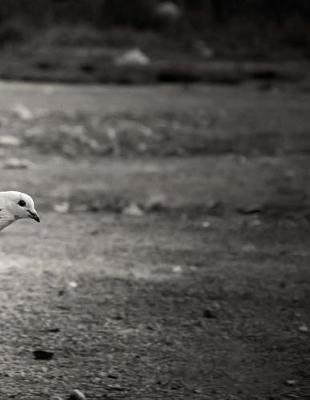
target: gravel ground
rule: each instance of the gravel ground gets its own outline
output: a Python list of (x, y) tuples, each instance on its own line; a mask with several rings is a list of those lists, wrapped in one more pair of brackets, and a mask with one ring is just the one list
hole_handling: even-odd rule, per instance
[[(104, 117), (106, 112), (118, 115), (154, 112), (161, 117), (168, 110), (178, 119), (182, 113), (194, 114), (197, 107), (208, 115), (217, 112), (222, 115), (217, 126), (222, 138), (240, 129), (255, 139), (258, 127), (271, 126), (287, 138), (295, 137), (298, 144), (293, 151), (270, 152), (261, 146), (257, 152), (244, 154), (237, 147), (216, 155), (209, 152), (165, 156), (148, 154), (132, 156), (83, 154), (77, 146), (75, 157), (65, 157), (53, 148), (43, 155), (37, 146), (22, 143), (16, 147), (4, 148), (0, 160), (4, 167), (7, 156), (25, 157), (33, 162), (29, 168), (17, 169), (3, 168), (0, 178), (1, 189), (18, 188), (34, 195), (42, 218), (40, 225), (24, 221), (16, 223), (1, 233), (0, 249), (1, 299), (0, 304), (2, 341), (0, 373), (1, 377), (0, 398), (49, 399), (56, 395), (66, 400), (73, 389), (80, 389), (88, 399), (164, 399), (261, 400), (308, 399), (310, 394), (309, 353), (310, 314), (308, 296), (310, 279), (309, 266), (309, 163), (305, 145), (309, 128), (308, 107), (309, 95), (294, 87), (264, 94), (255, 87), (234, 88), (196, 87), (131, 88), (53, 87), (12, 84), (2, 84), (6, 98), (0, 98), (0, 112), (10, 135), (21, 138), (23, 126), (39, 124), (40, 119), (18, 122), (11, 112), (18, 102), (35, 112), (41, 108), (56, 113), (55, 123), (62, 121), (57, 113)], [(158, 200), (155, 208), (148, 205), (154, 198)], [(182, 93), (181, 101), (171, 101)], [(42, 123), (44, 133), (49, 125)], [(13, 124), (21, 130), (14, 133)]]

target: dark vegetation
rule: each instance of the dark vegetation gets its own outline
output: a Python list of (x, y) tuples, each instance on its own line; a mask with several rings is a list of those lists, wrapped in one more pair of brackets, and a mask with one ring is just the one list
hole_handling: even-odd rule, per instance
[[(46, 26), (46, 24), (69, 23), (88, 23), (95, 26), (129, 26), (141, 29), (158, 27), (159, 23), (155, 15), (154, 10), (158, 5), (165, 2), (160, 0), (133, 0), (129, 3), (124, 0), (12, 0), (8, 2), (1, 2), (0, 9), (1, 23), (9, 20), (20, 19), (34, 26)], [(226, 23), (236, 17), (263, 17), (278, 24), (286, 20), (288, 16), (300, 16), (306, 19), (310, 19), (310, 6), (308, 0), (228, 0), (177, 0), (173, 2), (180, 8), (183, 15), (183, 20), (201, 30), (206, 30), (206, 21), (217, 24)]]
[[(115, 82), (119, 83), (182, 82), (203, 81), (221, 83), (239, 83), (246, 78), (234, 65), (227, 65), (226, 60), (251, 60), (260, 63), (264, 60), (281, 62), (285, 60), (307, 60), (310, 55), (310, 35), (309, 31), (310, 7), (308, 0), (291, 1), (233, 0), (228, 1), (208, 0), (165, 2), (157, 0), (134, 0), (129, 3), (124, 0), (14, 0), (0, 3), (0, 48), (1, 58), (0, 77), (6, 79), (45, 80), (72, 82)], [(143, 65), (117, 65), (116, 58), (134, 47), (140, 49), (150, 61)], [(278, 78), (278, 74), (269, 65), (267, 72), (268, 77)], [(163, 13), (161, 8), (162, 3), (171, 4)]]

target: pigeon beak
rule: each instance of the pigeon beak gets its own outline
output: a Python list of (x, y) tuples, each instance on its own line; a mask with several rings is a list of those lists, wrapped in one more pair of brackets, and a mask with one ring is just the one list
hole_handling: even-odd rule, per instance
[(35, 212), (31, 212), (33, 211), (28, 210), (29, 218), (33, 219), (38, 222), (40, 222), (40, 219), (37, 213)]

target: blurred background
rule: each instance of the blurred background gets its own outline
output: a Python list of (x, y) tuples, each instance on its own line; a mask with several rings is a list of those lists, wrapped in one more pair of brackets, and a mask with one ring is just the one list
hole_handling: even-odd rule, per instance
[[(201, 0), (187, 1), (133, 0), (128, 7), (122, 0), (49, 0), (14, 0), (0, 4), (0, 35), (1, 57), (0, 77), (11, 79), (61, 80), (67, 82), (99, 82), (138, 83), (182, 81), (237, 81), (245, 77), (230, 64), (221, 73), (209, 64), (211, 60), (260, 60), (269, 61), (295, 59), (309, 59), (309, 30), (310, 6), (306, 0), (267, 1), (259, 0)], [(241, 71), (250, 75), (256, 71)]]
[[(42, 221), (41, 225), (22, 221), (1, 232), (0, 249), (1, 382), (0, 398), (39, 399), (67, 399), (71, 390), (80, 389), (88, 399), (117, 399), (260, 400), (309, 399), (309, 392), (310, 176), (310, 78), (310, 2), (306, 0), (42, 0), (0, 0), (0, 190), (18, 190), (32, 194)], [(69, 399), (84, 399), (75, 393)]]

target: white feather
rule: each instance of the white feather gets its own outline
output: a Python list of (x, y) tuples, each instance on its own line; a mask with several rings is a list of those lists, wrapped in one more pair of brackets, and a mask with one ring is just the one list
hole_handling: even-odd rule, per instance
[(1, 209), (0, 214), (0, 231), (2, 230), (15, 221), (15, 217), (10, 213), (6, 211), (8, 210), (2, 209)]

